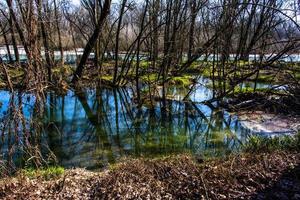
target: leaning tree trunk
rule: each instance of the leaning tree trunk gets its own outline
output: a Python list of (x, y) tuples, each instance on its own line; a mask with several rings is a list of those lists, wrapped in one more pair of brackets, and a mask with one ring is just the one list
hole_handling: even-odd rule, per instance
[(140, 103), (140, 96), (139, 79), (140, 55), (141, 42), (141, 38), (143, 34), (144, 30), (144, 24), (146, 17), (148, 6), (149, 0), (146, 0), (146, 3), (144, 11), (142, 18), (141, 26), (140, 28), (140, 32), (138, 36), (137, 47), (137, 52), (136, 56), (137, 60), (136, 67), (135, 76), (137, 95), (137, 101), (139, 105)]
[(115, 63), (113, 79), (113, 83), (115, 84), (117, 78), (118, 68), (118, 62), (119, 46), (119, 36), (120, 34), (122, 21), (125, 8), (127, 0), (123, 0), (121, 7), (119, 20), (117, 30), (116, 37), (115, 54)]
[(72, 82), (74, 85), (81, 77), (83, 72), (84, 66), (87, 60), (89, 55), (91, 52), (97, 41), (103, 26), (105, 20), (108, 15), (110, 10), (111, 0), (105, 0), (101, 14), (95, 29), (92, 35), (89, 39), (84, 50), (82, 57), (76, 70), (73, 77)]
[[(9, 9), (9, 12), (11, 17), (12, 23), (14, 23), (15, 26), (19, 35), (20, 39), (20, 41), (21, 41), (23, 45), (29, 61), (31, 61), (31, 54), (26, 41), (23, 31), (19, 23), (18, 23), (16, 15), (13, 9), (12, 0), (6, 0), (7, 5)], [(14, 28), (12, 27), (11, 27), (12, 29)]]

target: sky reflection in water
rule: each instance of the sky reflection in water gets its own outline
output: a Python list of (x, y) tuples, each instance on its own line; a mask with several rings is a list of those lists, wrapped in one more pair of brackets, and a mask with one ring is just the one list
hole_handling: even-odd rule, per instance
[[(238, 148), (241, 141), (245, 140), (247, 133), (241, 126), (236, 116), (232, 116), (224, 110), (214, 110), (203, 104), (174, 101), (168, 103), (166, 112), (162, 112), (159, 102), (153, 111), (145, 107), (137, 108), (132, 101), (132, 90), (124, 89), (115, 90), (107, 89), (89, 89), (79, 95), (69, 90), (65, 96), (56, 95), (52, 92), (47, 93), (45, 111), (43, 122), (44, 131), (40, 137), (41, 148), (48, 146), (57, 157), (60, 165), (67, 167), (76, 167), (99, 168), (115, 162), (123, 156), (157, 156), (188, 151), (204, 156), (221, 156)], [(0, 101), (2, 105), (0, 109), (1, 131), (2, 138), (0, 142), (1, 154), (6, 158), (9, 150), (14, 145), (18, 146), (15, 141), (19, 141), (19, 145), (24, 143), (21, 135), (17, 139), (13, 136), (3, 133), (3, 121), (7, 114), (11, 94), (6, 91), (0, 91)], [(198, 102), (212, 98), (212, 91), (204, 86), (207, 80), (202, 79), (190, 97), (191, 101)], [(22, 99), (24, 115), (28, 120), (32, 116), (35, 99), (31, 94), (22, 94)], [(174, 87), (169, 89), (168, 94), (172, 96), (177, 100), (181, 100), (187, 94), (187, 89)], [(16, 162), (22, 158), (23, 152), (19, 149), (14, 152), (14, 158)]]

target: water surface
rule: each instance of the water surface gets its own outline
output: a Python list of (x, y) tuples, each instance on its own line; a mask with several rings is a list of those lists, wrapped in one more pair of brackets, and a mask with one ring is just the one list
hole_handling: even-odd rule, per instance
[[(13, 114), (9, 111), (12, 100), (16, 105), (22, 105), (23, 114), (26, 121), (35, 120), (35, 97), (31, 94), (17, 93), (13, 95), (7, 91), (0, 91), (0, 127), (1, 133), (0, 150), (4, 159), (12, 156), (15, 163), (20, 165), (24, 164), (24, 151), (23, 146), (33, 141), (38, 144), (42, 153), (51, 150), (56, 156), (59, 164), (66, 167), (78, 167), (97, 168), (105, 166), (127, 156), (137, 157), (142, 156), (148, 156), (152, 157), (188, 151), (200, 156), (221, 156), (238, 149), (240, 145), (247, 137), (249, 131), (242, 128), (237, 117), (218, 107), (217, 103), (211, 106), (199, 103), (213, 97), (212, 91), (205, 86), (210, 80), (201, 78), (188, 99), (192, 100), (188, 102), (181, 102), (188, 92), (189, 88), (175, 87), (169, 87), (168, 93), (175, 101), (168, 101), (166, 110), (162, 109), (161, 103), (157, 102), (153, 110), (145, 106), (139, 107), (133, 102), (134, 96), (134, 90), (130, 88), (120, 89), (89, 89), (79, 92), (69, 91), (64, 95), (59, 95), (49, 91), (46, 95), (43, 118), (38, 120), (42, 125), (41, 133), (37, 134), (28, 133), (24, 134), (20, 128), (18, 134), (10, 134), (5, 123)], [(27, 127), (28, 131), (35, 128)]]

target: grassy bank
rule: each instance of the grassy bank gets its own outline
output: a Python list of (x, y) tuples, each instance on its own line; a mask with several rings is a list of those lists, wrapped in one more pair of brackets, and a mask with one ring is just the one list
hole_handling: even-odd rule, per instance
[(0, 183), (0, 199), (69, 199), (111, 199), (115, 198), (128, 199), (199, 199), (290, 199), (299, 197), (300, 179), (300, 169), (299, 136), (291, 138), (260, 139), (254, 138), (250, 139), (248, 144), (244, 146), (242, 154), (233, 154), (225, 158), (206, 160), (188, 154), (184, 154), (154, 158), (129, 159), (110, 167), (105, 171), (93, 172), (82, 169), (72, 169), (64, 170), (56, 167), (51, 170), (27, 171), (22, 171), (14, 177), (3, 178)]

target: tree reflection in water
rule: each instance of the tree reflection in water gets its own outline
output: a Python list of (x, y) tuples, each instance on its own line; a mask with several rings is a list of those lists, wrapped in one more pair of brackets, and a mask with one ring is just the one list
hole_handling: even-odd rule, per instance
[[(189, 151), (204, 156), (221, 156), (231, 151), (236, 150), (244, 136), (244, 132), (240, 127), (236, 116), (231, 116), (225, 111), (192, 101), (203, 98), (203, 90), (199, 90), (202, 94), (197, 94), (197, 90), (190, 97), (191, 101), (167, 101), (167, 108), (162, 110), (162, 104), (158, 101), (152, 109), (144, 106), (138, 107), (133, 103), (133, 92), (127, 89), (92, 89), (74, 92), (69, 90), (66, 95), (57, 95), (53, 92), (47, 93), (44, 116), (40, 121), (43, 125), (42, 133), (36, 135), (42, 153), (48, 152), (47, 147), (57, 156), (58, 164), (68, 167), (74, 166), (78, 167), (99, 168), (115, 162), (123, 156), (157, 156)], [(1, 112), (1, 151), (6, 156), (10, 155), (14, 161), (22, 160), (23, 152), (11, 144), (24, 137), (12, 133), (2, 124), (10, 113), (8, 109), (12, 100), (8, 92), (1, 92), (2, 101)], [(28, 94), (23, 94), (21, 98), (24, 116), (29, 120), (34, 116), (33, 108), (35, 103), (34, 98)], [(167, 92), (179, 94), (178, 87)], [(26, 129), (32, 131), (31, 126)]]

